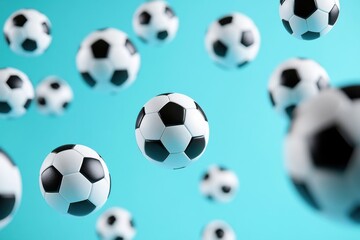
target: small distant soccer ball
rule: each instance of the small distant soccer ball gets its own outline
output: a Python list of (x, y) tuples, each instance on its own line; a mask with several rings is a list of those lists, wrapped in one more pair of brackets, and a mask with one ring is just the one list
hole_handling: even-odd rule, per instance
[(107, 200), (110, 192), (111, 184), (109, 172), (107, 167), (100, 155), (90, 148), (79, 144), (75, 145), (71, 144), (61, 146), (53, 150), (46, 158), (41, 166), (39, 180), (41, 192), (47, 203), (52, 207), (60, 212), (76, 216), (83, 216), (87, 215), (103, 206)]
[(340, 10), (340, 5), (339, 0), (280, 0), (280, 15), (283, 24), (285, 28), (289, 33), (297, 38), (305, 40), (313, 40), (327, 34), (333, 27), (337, 21), (339, 16)]
[(236, 236), (234, 231), (231, 226), (227, 223), (223, 221), (219, 220), (217, 220), (210, 222), (204, 229), (202, 235), (202, 240), (236, 240)]
[(258, 53), (260, 46), (260, 34), (256, 25), (250, 18), (240, 13), (234, 13), (223, 17), (210, 25), (205, 38), (205, 43), (208, 54), (216, 63), (225, 68), (236, 68), (244, 66), (255, 59)]
[(282, 115), (287, 116), (291, 119), (293, 116), (294, 109), (301, 103), (317, 95), (321, 91), (330, 87), (329, 77), (325, 69), (318, 63), (310, 59), (296, 58), (288, 60), (278, 66), (273, 73), (270, 79), (268, 89), (271, 102), (276, 111)]
[(45, 79), (37, 86), (36, 91), (36, 100), (39, 111), (44, 114), (51, 115), (62, 115), (68, 108), (73, 99), (73, 93), (71, 88), (68, 83), (61, 79), (57, 77), (52, 76)]
[(0, 215), (0, 229), (4, 228), (4, 227), (10, 223), (14, 216), (20, 204), (22, 193), (22, 187), (20, 171), (16, 165), (8, 155), (4, 151), (0, 149), (0, 210), (1, 208)]
[(239, 183), (237, 176), (234, 172), (223, 167), (213, 165), (215, 166), (210, 167), (204, 175), (200, 184), (200, 190), (202, 194), (210, 200), (212, 200), (225, 203), (233, 200), (237, 192), (238, 187)]
[(113, 239), (131, 240), (135, 237), (136, 231), (133, 218), (130, 212), (124, 209), (120, 208), (111, 208), (102, 214), (98, 219), (96, 229), (98, 236), (100, 240), (115, 240)]
[(25, 56), (38, 56), (44, 53), (48, 48), (52, 40), (51, 31), (51, 24), (48, 18), (43, 14), (36, 10), (32, 9), (22, 9), (17, 11), (10, 16), (6, 22), (4, 26), (4, 33), (6, 41), (12, 50), (16, 53)]
[(360, 129), (359, 125), (360, 119), (360, 85), (356, 85), (338, 89), (331, 89), (323, 91), (317, 96), (299, 106), (296, 112), (289, 132), (285, 142), (285, 162), (288, 173), (296, 190), (313, 209), (332, 219), (343, 222), (360, 224), (360, 191), (358, 185), (360, 178)]
[(27, 111), (34, 97), (34, 90), (31, 82), (26, 74), (17, 69), (11, 68), (4, 68), (0, 70), (0, 118), (16, 118), (24, 115)]
[(83, 41), (77, 55), (76, 61), (78, 70), (81, 74), (85, 82), (93, 89), (108, 92), (117, 92), (130, 86), (136, 79), (140, 66), (140, 56), (135, 47), (126, 34), (119, 30), (112, 28), (106, 28), (92, 33)]
[(155, 97), (146, 103), (139, 113), (136, 123), (135, 131), (137, 143), (142, 153), (149, 161), (161, 166), (172, 169), (179, 169), (184, 168), (199, 158), (204, 152), (208, 142), (209, 136), (209, 126), (207, 118), (200, 106), (192, 99), (185, 95), (177, 93), (172, 93), (168, 94), (163, 94)]
[(140, 39), (147, 43), (155, 45), (160, 45), (164, 43), (169, 42), (174, 39), (178, 29), (179, 22), (178, 18), (175, 14), (171, 7), (164, 1), (160, 0), (157, 0), (144, 3), (139, 7), (135, 13), (133, 20), (133, 27), (136, 33)]

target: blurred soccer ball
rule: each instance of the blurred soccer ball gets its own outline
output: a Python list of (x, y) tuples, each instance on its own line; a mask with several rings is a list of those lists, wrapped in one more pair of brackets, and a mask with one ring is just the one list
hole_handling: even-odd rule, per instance
[(217, 220), (210, 222), (204, 229), (202, 235), (202, 240), (236, 240), (236, 236), (234, 231), (231, 226), (227, 223), (223, 221), (219, 220)]

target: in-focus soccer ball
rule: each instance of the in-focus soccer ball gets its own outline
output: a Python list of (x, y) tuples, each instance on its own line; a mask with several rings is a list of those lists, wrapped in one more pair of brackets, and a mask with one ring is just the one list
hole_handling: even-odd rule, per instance
[(210, 222), (204, 229), (202, 235), (202, 240), (236, 240), (236, 236), (234, 231), (231, 226), (227, 223), (223, 221), (219, 220), (217, 220)]
[(42, 165), (39, 178), (41, 192), (47, 203), (55, 209), (62, 213), (67, 213), (76, 216), (83, 216), (87, 215), (103, 206), (107, 200), (110, 192), (111, 185), (109, 171), (103, 159), (94, 150), (82, 145), (71, 145), (62, 145), (55, 149), (47, 156)]
[(103, 213), (98, 219), (96, 229), (98, 236), (100, 240), (115, 240), (113, 239), (131, 240), (135, 237), (136, 233), (133, 217), (132, 217), (131, 213), (124, 209), (115, 207), (117, 208), (112, 208)]
[(4, 26), (4, 33), (6, 41), (10, 47), (15, 53), (26, 56), (37, 56), (43, 54), (48, 48), (52, 40), (51, 33), (51, 24), (48, 18), (43, 14), (36, 10), (32, 9), (22, 9), (17, 11), (10, 16), (6, 22)]
[(203, 195), (209, 199), (224, 203), (229, 202), (235, 197), (238, 188), (239, 182), (237, 177), (234, 172), (223, 167), (218, 166), (210, 166), (206, 173), (204, 174), (200, 184), (200, 190)]
[(360, 190), (358, 186), (360, 179), (360, 129), (359, 125), (360, 119), (360, 86), (351, 86), (340, 89), (331, 89), (323, 91), (319, 95), (304, 103), (297, 109), (289, 132), (285, 144), (285, 153), (286, 167), (292, 181), (296, 189), (307, 203), (313, 208), (331, 218), (344, 222), (350, 222), (360, 224)]
[(314, 61), (309, 59), (294, 58), (289, 60), (288, 60), (278, 66), (273, 73), (270, 79), (268, 89), (271, 102), (276, 111), (282, 115), (286, 115), (291, 119), (295, 108), (302, 102), (317, 95), (322, 90), (329, 88), (329, 77), (325, 69), (321, 65)]
[(77, 55), (76, 61), (78, 70), (87, 84), (94, 89), (109, 92), (117, 92), (127, 87), (133, 83), (137, 76), (140, 66), (140, 56), (135, 47), (126, 34), (119, 30), (112, 28), (106, 28), (92, 33), (83, 41)]
[(248, 17), (240, 13), (234, 13), (223, 17), (210, 25), (205, 38), (205, 44), (208, 53), (213, 60), (221, 66), (228, 68), (234, 68), (241, 67), (254, 60), (258, 53), (260, 46), (260, 34), (254, 22)]
[(133, 27), (135, 32), (139, 37), (140, 39), (149, 44), (158, 45), (162, 44), (166, 42), (170, 42), (175, 36), (177, 32), (179, 23), (178, 17), (177, 17), (172, 9), (165, 1), (159, 0), (148, 2), (142, 4), (136, 11), (133, 20)]
[(25, 114), (31, 103), (34, 96), (34, 90), (32, 84), (26, 74), (17, 69), (11, 68), (4, 68), (0, 70), (0, 118), (14, 118), (19, 117)]
[(4, 151), (0, 149), (0, 211), (0, 229), (6, 226), (12, 220), (14, 215), (20, 204), (22, 192), (21, 176), (18, 168), (8, 155)]
[(36, 91), (36, 100), (38, 108), (42, 113), (50, 115), (62, 115), (69, 106), (73, 98), (73, 93), (71, 88), (68, 83), (61, 79), (54, 76), (52, 76), (45, 79), (37, 86)]
[(286, 30), (292, 35), (300, 39), (309, 40), (316, 39), (328, 33), (333, 27), (337, 21), (340, 11), (340, 7), (339, 0), (280, 0), (280, 15), (283, 24)]
[(155, 97), (145, 104), (138, 116), (136, 123), (135, 131), (137, 143), (141, 151), (146, 158), (152, 162), (170, 169), (178, 169), (186, 167), (192, 162), (198, 159), (204, 152), (208, 142), (209, 136), (209, 126), (205, 114), (199, 105), (192, 99), (185, 95), (177, 93), (163, 94)]

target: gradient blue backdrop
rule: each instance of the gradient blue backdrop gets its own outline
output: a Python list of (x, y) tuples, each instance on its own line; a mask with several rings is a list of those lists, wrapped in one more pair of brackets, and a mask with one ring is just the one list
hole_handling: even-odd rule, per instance
[[(279, 240), (300, 239), (354, 240), (360, 238), (360, 227), (340, 225), (319, 216), (310, 210), (293, 191), (283, 170), (282, 147), (287, 122), (272, 112), (267, 93), (267, 81), (273, 69), (285, 59), (296, 56), (310, 57), (320, 62), (328, 71), (334, 84), (340, 85), (359, 76), (360, 53), (359, 0), (342, 1), (341, 12), (338, 23), (328, 36), (312, 42), (299, 41), (286, 33), (280, 21), (278, 13), (279, 0), (254, 1), (248, 0), (175, 0), (169, 1), (180, 18), (180, 29), (174, 42), (163, 47), (148, 47), (137, 39), (132, 29), (132, 14), (143, 0), (88, 0), (38, 1), (3, 0), (0, 5), (0, 23), (2, 24), (11, 13), (21, 8), (35, 8), (46, 14), (52, 22), (53, 41), (48, 51), (38, 58), (23, 58), (11, 52), (4, 40), (0, 40), (0, 66), (16, 67), (27, 73), (35, 85), (47, 75), (57, 75), (69, 81), (75, 91), (75, 99), (69, 112), (61, 118), (53, 118), (40, 115), (33, 104), (26, 117), (11, 121), (0, 120), (0, 144), (14, 159), (21, 169), (23, 180), (23, 195), (22, 204), (13, 222), (0, 232), (0, 240), (23, 239), (74, 239), (89, 240), (96, 239), (95, 230), (96, 219), (103, 210), (113, 206), (121, 206), (130, 210), (134, 215), (138, 232), (137, 239), (152, 240), (191, 240), (199, 239), (201, 229), (208, 221), (219, 218), (227, 221), (235, 228), (238, 239), (253, 240), (275, 239)], [(163, 170), (147, 162), (137, 148), (134, 135), (134, 123), (138, 112), (144, 103), (152, 97), (163, 92), (178, 92), (187, 94), (197, 100), (209, 116), (211, 135), (207, 151), (200, 160), (184, 170), (174, 171)], [(38, 185), (39, 169), (45, 156), (54, 148), (65, 143), (81, 143), (96, 149), (106, 160), (112, 175), (112, 195), (102, 210), (84, 218), (61, 215), (47, 205), (41, 195)], [(96, 29), (110, 26), (119, 28), (129, 34), (142, 55), (142, 66), (137, 80), (133, 86), (115, 96), (95, 92), (86, 86), (77, 73), (75, 65), (75, 56), (80, 43), (87, 34)], [(204, 48), (204, 35), (209, 23), (222, 15), (239, 10), (254, 19), (260, 30), (262, 38), (261, 50), (256, 60), (246, 68), (234, 71), (224, 71), (211, 62)], [(233, 169), (238, 173), (241, 183), (240, 190), (235, 201), (227, 205), (209, 203), (199, 194), (198, 187), (200, 177), (208, 165), (214, 163), (220, 163)]]

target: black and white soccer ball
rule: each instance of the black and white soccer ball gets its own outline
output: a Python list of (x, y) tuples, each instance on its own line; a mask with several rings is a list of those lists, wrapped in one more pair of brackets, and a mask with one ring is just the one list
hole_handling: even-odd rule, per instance
[(52, 207), (62, 213), (67, 213), (76, 216), (83, 216), (87, 215), (103, 206), (107, 200), (111, 189), (111, 183), (108, 169), (104, 161), (99, 154), (90, 148), (79, 144), (75, 145), (71, 144), (61, 146), (53, 150), (46, 158), (41, 166), (39, 180), (41, 192), (47, 203)]
[(112, 28), (106, 28), (92, 33), (83, 41), (77, 54), (76, 61), (78, 70), (87, 84), (94, 89), (107, 92), (117, 92), (131, 85), (136, 79), (140, 66), (140, 56), (134, 45), (125, 33), (119, 30)]
[(202, 233), (202, 240), (236, 240), (236, 236), (234, 231), (231, 226), (227, 223), (221, 220), (215, 220), (206, 225)]
[(101, 215), (98, 219), (96, 227), (96, 231), (98, 236), (100, 240), (131, 240), (135, 237), (136, 231), (133, 218), (131, 213), (127, 210), (120, 208), (116, 207), (108, 210)]
[(260, 44), (260, 34), (256, 25), (250, 18), (243, 14), (239, 13), (234, 13), (223, 17), (211, 24), (206, 34), (205, 41), (206, 48), (209, 55), (217, 64), (226, 68), (236, 68), (241, 67), (254, 60), (259, 52)]
[(4, 68), (0, 70), (0, 118), (16, 118), (24, 115), (27, 111), (34, 97), (34, 91), (33, 86), (31, 82), (26, 74), (17, 69), (11, 68)]
[(200, 192), (206, 197), (210, 200), (212, 200), (225, 203), (229, 202), (234, 199), (238, 189), (239, 183), (237, 175), (232, 171), (223, 167), (214, 165), (210, 166), (204, 175), (200, 183)]
[(355, 223), (360, 224), (360, 191), (358, 185), (360, 178), (360, 129), (359, 125), (360, 119), (360, 85), (336, 89), (331, 89), (323, 91), (319, 95), (304, 103), (297, 109), (289, 132), (285, 142), (285, 158), (286, 168), (296, 189), (309, 206), (323, 214), (338, 221)]
[(22, 185), (20, 172), (17, 166), (7, 154), (0, 148), (0, 211), (0, 229), (3, 228), (10, 223), (14, 216), (20, 204), (22, 193)]
[(5, 39), (8, 44), (13, 51), (18, 54), (26, 56), (37, 56), (43, 54), (48, 48), (52, 40), (51, 31), (51, 24), (49, 20), (45, 15), (34, 9), (22, 9), (17, 11), (10, 16), (5, 23), (3, 32), (4, 30)]
[(185, 95), (177, 93), (170, 93), (157, 96), (148, 101), (141, 110), (137, 118), (135, 130), (137, 143), (144, 156), (153, 163), (172, 169), (177, 169), (184, 168), (199, 158), (204, 152), (208, 142), (209, 136), (209, 125), (205, 114), (199, 105), (192, 99)]
[(297, 38), (305, 40), (313, 40), (318, 38), (328, 33), (333, 27), (337, 21), (339, 16), (340, 11), (340, 7), (339, 0), (280, 0), (280, 16), (283, 24), (285, 28), (289, 33)]
[(65, 81), (55, 76), (52, 76), (45, 79), (39, 83), (36, 89), (36, 100), (39, 111), (44, 114), (51, 115), (62, 115), (68, 108), (73, 99), (73, 92), (69, 84)]
[(291, 119), (295, 108), (302, 102), (307, 100), (317, 95), (321, 91), (330, 87), (329, 77), (325, 69), (318, 63), (310, 59), (294, 58), (286, 61), (278, 66), (273, 73), (270, 79), (268, 89), (271, 102), (276, 111), (282, 115), (287, 116)]
[(139, 37), (142, 40), (147, 43), (154, 45), (160, 45), (169, 42), (174, 39), (178, 30), (179, 22), (178, 18), (175, 13), (172, 9), (165, 1), (161, 0), (157, 0), (144, 3), (137, 9), (134, 15), (133, 22), (133, 27), (135, 32)]

